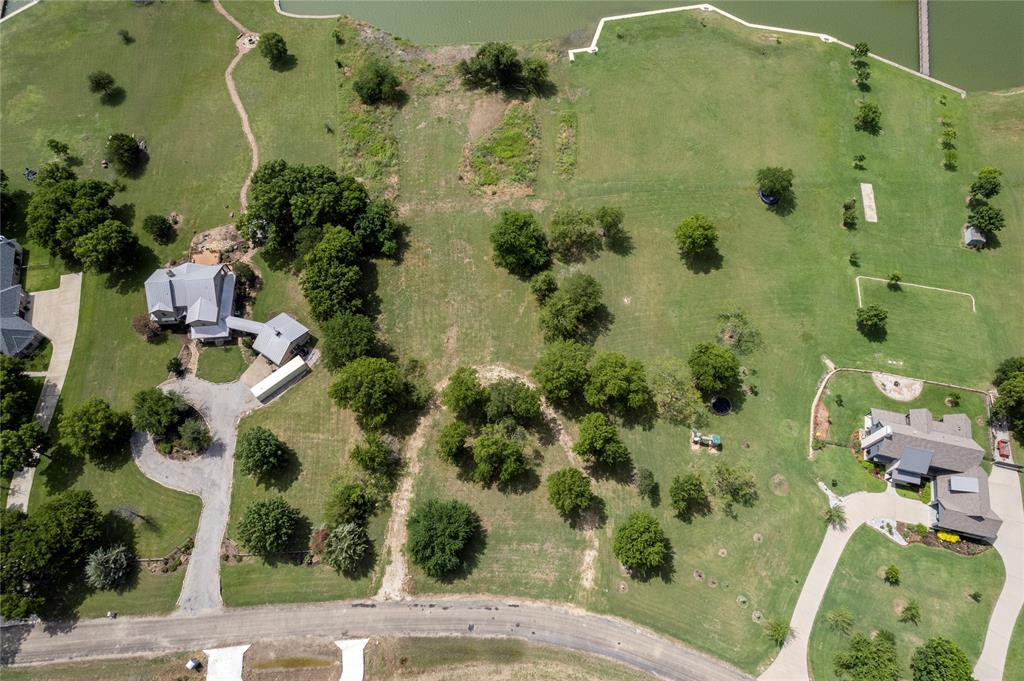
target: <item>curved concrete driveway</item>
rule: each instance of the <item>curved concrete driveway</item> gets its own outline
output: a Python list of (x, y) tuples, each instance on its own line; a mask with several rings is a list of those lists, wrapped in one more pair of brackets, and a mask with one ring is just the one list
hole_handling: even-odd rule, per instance
[(210, 427), (213, 443), (205, 455), (190, 461), (175, 461), (161, 455), (148, 435), (136, 432), (132, 440), (133, 457), (140, 470), (149, 478), (167, 487), (199, 496), (203, 505), (193, 549), (178, 602), (179, 614), (189, 614), (221, 608), (223, 604), (220, 591), (220, 549), (228, 522), (233, 474), (233, 459), (238, 422), (242, 415), (260, 405), (243, 383), (215, 384), (192, 377), (164, 382), (159, 388), (179, 392), (202, 414)]
[(857, 528), (873, 519), (897, 520), (911, 524), (922, 523), (930, 526), (932, 519), (932, 509), (920, 502), (901, 497), (890, 487), (883, 493), (854, 493), (840, 500), (846, 511), (847, 523), (843, 528), (828, 528), (816, 558), (805, 580), (791, 619), (793, 635), (767, 670), (758, 678), (762, 681), (790, 681), (810, 679), (808, 664), (808, 643), (814, 621), (834, 571), (846, 545)]
[(260, 640), (313, 637), (329, 640), (380, 635), (397, 636), (434, 636), (503, 637), (521, 639), (603, 656), (663, 678), (681, 681), (741, 681), (751, 677), (715, 659), (628, 622), (575, 609), (545, 603), (444, 597), (397, 602), (327, 603), (230, 609), (200, 613), (188, 618), (164, 617), (82, 621), (65, 633), (49, 634), (42, 625), (5, 628), (4, 663), (35, 664), (60, 660), (128, 656), (242, 644)]

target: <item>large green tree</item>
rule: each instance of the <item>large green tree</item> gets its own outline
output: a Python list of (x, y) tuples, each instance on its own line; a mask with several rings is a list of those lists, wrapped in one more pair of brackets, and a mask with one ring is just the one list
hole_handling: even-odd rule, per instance
[(123, 223), (117, 220), (107, 220), (99, 225), (93, 230), (77, 239), (73, 249), (75, 259), (81, 263), (85, 269), (101, 273), (122, 273), (131, 271), (136, 265), (135, 253), (139, 247), (138, 237)]
[(404, 406), (409, 403), (409, 386), (400, 369), (395, 363), (383, 358), (362, 357), (349, 363), (338, 372), (336, 381), (330, 387), (329, 394), (340, 407), (350, 409), (355, 412), (364, 428), (379, 429)]
[(546, 301), (541, 309), (540, 322), (546, 340), (550, 342), (557, 340), (587, 340), (596, 332), (595, 326), (600, 320), (600, 314), (604, 307), (601, 299), (602, 289), (599, 283), (592, 276), (582, 273), (574, 273), (565, 278), (559, 288)]
[(133, 399), (132, 422), (136, 430), (147, 432), (158, 438), (166, 436), (172, 429), (179, 425), (186, 411), (187, 406), (182, 396), (174, 391), (164, 392), (157, 388), (151, 388), (136, 393)]
[(86, 458), (102, 467), (118, 459), (127, 447), (132, 431), (132, 419), (128, 414), (114, 410), (107, 402), (99, 398), (93, 398), (76, 407), (63, 412), (59, 419), (60, 442), (75, 456)]
[(473, 419), (479, 417), (487, 403), (488, 397), (488, 391), (481, 385), (476, 369), (471, 367), (459, 367), (451, 375), (446, 386), (442, 389), (440, 397), (441, 403), (459, 418), (464, 419)]
[(490, 239), (494, 252), (494, 263), (520, 278), (529, 278), (548, 267), (551, 261), (551, 253), (547, 238), (533, 214), (525, 211), (505, 210), (501, 215), (499, 222), (494, 225), (490, 235)]
[(344, 523), (334, 528), (328, 536), (324, 546), (323, 561), (340, 573), (351, 574), (358, 570), (372, 550), (372, 544), (367, 533), (366, 529), (363, 525), (352, 523)]
[(92, 493), (82, 490), (69, 490), (52, 497), (28, 516), (19, 511), (4, 510), (0, 521), (4, 531), (0, 533), (0, 613), (6, 619), (22, 619), (35, 614), (45, 614), (47, 605), (60, 599), (73, 585), (87, 556), (95, 547), (101, 535), (102, 517)]
[(676, 227), (675, 234), (675, 240), (681, 254), (688, 258), (699, 257), (714, 249), (718, 239), (717, 229), (711, 219), (702, 215), (694, 215), (687, 218)]
[(495, 423), (510, 419), (524, 426), (536, 421), (540, 415), (540, 399), (538, 393), (524, 382), (517, 378), (508, 377), (499, 379), (487, 387), (487, 398), (485, 413), (488, 421)]
[(261, 34), (259, 42), (259, 49), (261, 54), (272, 66), (280, 64), (287, 57), (288, 53), (286, 42), (282, 36), (274, 31)]
[(280, 552), (287, 549), (293, 538), (301, 515), (299, 511), (288, 503), (281, 495), (253, 502), (246, 510), (237, 527), (237, 536), (243, 546), (251, 552), (262, 555)]
[(528, 470), (529, 465), (523, 451), (522, 443), (495, 433), (488, 433), (480, 436), (472, 446), (474, 465), (472, 476), (474, 480), (485, 487), (489, 487), (496, 483), (505, 485), (510, 483)]
[(647, 382), (646, 372), (642, 363), (637, 360), (631, 360), (621, 353), (611, 352), (597, 355), (591, 365), (589, 379), (584, 389), (584, 396), (587, 403), (596, 408), (605, 408), (621, 411), (643, 409), (651, 405), (653, 397)]
[(1005, 217), (1000, 209), (985, 203), (972, 204), (970, 210), (968, 219), (969, 223), (986, 234), (990, 234), (1000, 231), (1005, 225)]
[(36, 420), (29, 420), (16, 428), (0, 430), (0, 477), (9, 480), (14, 474), (23, 469), (35, 466), (38, 460), (38, 455), (42, 454), (47, 444), (47, 436), (41, 425)]
[(617, 430), (606, 415), (600, 412), (593, 412), (580, 419), (579, 426), (579, 435), (572, 450), (588, 463), (610, 467), (618, 466), (628, 462), (630, 457), (628, 450), (622, 442)]
[(120, 175), (130, 175), (138, 170), (142, 161), (142, 151), (137, 140), (133, 136), (126, 133), (113, 133), (106, 142), (106, 154), (116, 173)]
[(246, 429), (239, 433), (235, 451), (235, 458), (242, 473), (260, 480), (271, 477), (286, 465), (289, 453), (287, 446), (270, 430), (261, 426), (256, 426)]
[(993, 380), (993, 385), (998, 386), (1007, 379), (1016, 374), (1024, 374), (1024, 356), (1016, 356), (1004, 359), (997, 367)]
[(319, 348), (325, 363), (330, 370), (335, 371), (354, 360), (367, 355), (373, 350), (376, 342), (374, 323), (370, 318), (362, 314), (343, 312), (321, 323), (321, 336)]
[(565, 401), (580, 395), (590, 378), (589, 365), (593, 352), (590, 346), (571, 340), (557, 340), (545, 346), (532, 372), (532, 376), (537, 382), (544, 396), (552, 400)]
[(659, 569), (665, 565), (670, 555), (670, 548), (668, 540), (658, 521), (647, 512), (635, 512), (629, 516), (625, 522), (616, 529), (613, 542), (613, 552), (621, 564), (642, 575)]
[(594, 497), (589, 478), (577, 468), (566, 468), (557, 471), (548, 476), (547, 481), (548, 497), (550, 502), (560, 514), (567, 517), (576, 515), (586, 510), (591, 504)]
[(660, 418), (672, 423), (698, 428), (702, 428), (710, 417), (702, 396), (695, 386), (689, 371), (680, 361), (663, 361), (654, 367), (651, 373), (650, 384), (654, 402)]
[(695, 515), (705, 515), (710, 512), (711, 505), (707, 489), (698, 473), (688, 473), (674, 477), (669, 491), (672, 507), (681, 518), (688, 520)]
[(29, 201), (26, 213), (29, 239), (43, 246), (52, 255), (71, 261), (75, 259), (75, 247), (79, 239), (115, 216), (110, 201), (117, 190), (113, 184), (96, 180), (65, 180), (37, 188)]
[(999, 384), (999, 394), (992, 406), (992, 414), (995, 419), (1006, 421), (1019, 435), (1024, 432), (1024, 373), (1015, 373)]
[(364, 211), (355, 222), (352, 231), (357, 240), (364, 255), (371, 257), (395, 258), (399, 253), (400, 244), (405, 227), (398, 218), (397, 210), (392, 202), (386, 199), (380, 198), (369, 202)]
[(561, 262), (572, 263), (595, 256), (602, 246), (602, 240), (595, 227), (595, 217), (592, 212), (579, 208), (563, 208), (556, 210), (551, 220), (549, 242), (552, 250)]
[(756, 180), (760, 193), (766, 197), (780, 199), (786, 198), (792, 194), (792, 187), (794, 175), (792, 170), (774, 166), (760, 169), (756, 175)]
[(710, 342), (703, 342), (696, 345), (689, 355), (688, 362), (695, 386), (706, 398), (734, 389), (740, 381), (740, 366), (739, 361), (734, 352)]
[(332, 526), (348, 523), (365, 524), (377, 509), (377, 502), (363, 483), (341, 477), (332, 480), (325, 505), (324, 512), (326, 522)]
[(466, 567), (472, 540), (482, 531), (478, 515), (466, 504), (455, 500), (444, 501), (432, 499), (413, 510), (407, 523), (408, 533), (407, 549), (411, 560), (429, 576), (435, 579), (447, 578)]
[(979, 172), (976, 180), (971, 184), (970, 191), (971, 195), (975, 197), (980, 197), (984, 199), (991, 199), (1000, 193), (1002, 172), (994, 167), (988, 166), (982, 168)]
[(35, 405), (36, 390), (32, 380), (25, 372), (25, 366), (23, 360), (5, 355), (0, 355), (0, 429), (15, 429), (32, 418)]
[(350, 231), (342, 227), (328, 227), (319, 243), (309, 251), (305, 259), (306, 265), (300, 280), (301, 287), (314, 317), (322, 322), (342, 314), (358, 312), (364, 306), (360, 287), (361, 273), (358, 243)]
[(385, 61), (377, 57), (372, 57), (367, 60), (357, 69), (352, 86), (364, 104), (373, 105), (395, 102), (399, 99), (401, 81), (389, 64)]

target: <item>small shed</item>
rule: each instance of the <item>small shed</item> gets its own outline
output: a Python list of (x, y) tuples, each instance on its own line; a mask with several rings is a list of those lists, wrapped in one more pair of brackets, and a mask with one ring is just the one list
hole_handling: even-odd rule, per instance
[(973, 225), (965, 224), (963, 231), (963, 242), (966, 247), (979, 249), (982, 248), (986, 245), (987, 241), (985, 234)]

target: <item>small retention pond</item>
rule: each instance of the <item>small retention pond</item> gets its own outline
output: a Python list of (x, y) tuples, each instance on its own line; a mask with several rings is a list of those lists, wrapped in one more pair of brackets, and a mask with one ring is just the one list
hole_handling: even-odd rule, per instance
[[(564, 46), (581, 47), (588, 44), (600, 17), (691, 4), (691, 1), (568, 0), (430, 0), (280, 0), (286, 12), (308, 15), (348, 14), (420, 44), (452, 44), (504, 40), (562, 39)], [(970, 90), (996, 90), (1024, 84), (1024, 3), (1007, 0), (934, 0), (930, 1), (931, 75)], [(719, 8), (752, 22), (831, 34), (848, 42), (867, 41), (875, 52), (914, 69), (918, 64), (917, 7), (915, 0), (721, 0), (714, 2)]]

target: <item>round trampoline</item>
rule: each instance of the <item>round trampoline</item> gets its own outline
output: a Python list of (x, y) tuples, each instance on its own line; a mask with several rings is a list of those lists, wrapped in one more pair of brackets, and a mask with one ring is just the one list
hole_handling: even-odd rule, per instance
[(731, 412), (732, 407), (731, 402), (726, 396), (718, 396), (711, 401), (711, 410), (717, 415), (725, 415)]
[(779, 201), (779, 197), (775, 196), (768, 196), (763, 193), (759, 190), (758, 193), (760, 200), (767, 205), (776, 205)]

